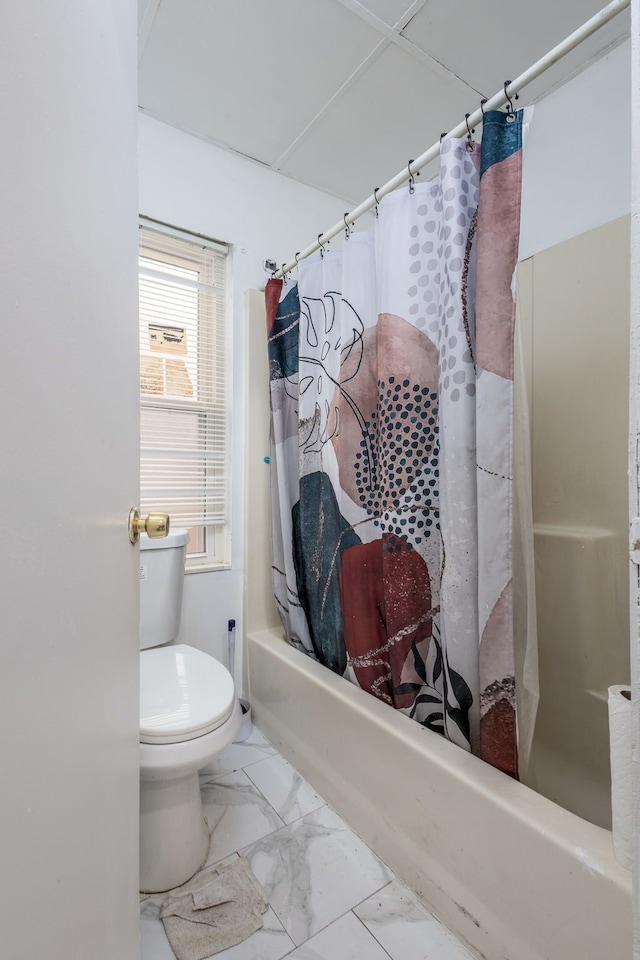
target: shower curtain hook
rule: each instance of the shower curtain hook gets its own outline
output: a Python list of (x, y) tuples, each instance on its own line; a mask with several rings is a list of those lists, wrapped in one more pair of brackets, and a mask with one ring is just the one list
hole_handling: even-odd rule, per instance
[[(414, 162), (412, 158), (408, 163), (407, 167), (409, 174), (409, 191), (412, 195), (415, 189), (414, 185), (414, 175), (411, 171), (411, 164)], [(418, 170), (415, 175), (415, 176), (419, 176), (420, 174)]]
[(484, 111), (484, 107), (488, 100), (487, 98), (483, 98), (480, 102), (480, 107), (482, 115), (483, 121), (485, 115)]
[(348, 240), (350, 236), (351, 232), (351, 230), (350, 226), (347, 222), (347, 217), (348, 213), (349, 212), (345, 213), (343, 219), (344, 219), (345, 227), (345, 239)]
[(465, 113), (465, 120), (468, 133), (467, 136), (467, 150), (471, 151), (473, 149), (472, 134), (476, 129), (470, 129), (469, 122), (470, 113)]
[(299, 263), (298, 258), (300, 251), (297, 251), (294, 255), (295, 262), (296, 264), (296, 268), (299, 269)]
[(288, 281), (287, 280), (287, 275), (284, 269), (285, 265), (286, 267), (286, 262), (282, 262), (282, 270), (283, 274), (282, 278), (283, 280), (283, 284), (286, 285)]
[[(509, 109), (508, 110), (507, 117), (515, 118), (515, 113), (513, 105), (512, 99), (509, 95), (507, 89), (512, 82), (511, 80), (504, 81), (504, 93), (507, 99)], [(519, 94), (516, 92), (513, 98), (515, 100), (519, 99)]]
[(379, 187), (375, 187), (373, 192), (375, 203), (375, 212), (376, 220), (379, 216), (378, 211), (379, 201), (377, 196), (377, 192), (380, 188)]
[(447, 135), (447, 131), (445, 131), (440, 134), (440, 142), (441, 144), (443, 140)]
[(324, 246), (321, 241), (320, 239), (323, 233), (319, 233), (318, 236), (317, 240), (320, 247), (321, 260), (322, 259), (324, 258)]

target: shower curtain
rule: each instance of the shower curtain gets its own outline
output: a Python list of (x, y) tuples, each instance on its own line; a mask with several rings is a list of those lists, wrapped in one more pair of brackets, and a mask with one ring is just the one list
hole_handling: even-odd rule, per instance
[(270, 279), (266, 292), (272, 419), (272, 518), (274, 595), (288, 639), (301, 650), (429, 729), (439, 733), (514, 777), (518, 772), (512, 590), (514, 282), (519, 236), (523, 115), (487, 112), (481, 146), (466, 140), (444, 140), (437, 180), (398, 189), (380, 201), (374, 232), (351, 234), (340, 253), (322, 253), (301, 263), (297, 285)]

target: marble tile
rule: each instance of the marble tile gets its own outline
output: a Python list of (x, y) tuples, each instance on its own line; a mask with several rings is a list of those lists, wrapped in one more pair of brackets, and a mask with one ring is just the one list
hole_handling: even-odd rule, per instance
[(208, 779), (237, 771), (248, 765), (264, 759), (269, 756), (273, 756), (277, 752), (254, 726), (251, 736), (245, 741), (232, 744), (218, 757), (200, 771), (201, 778)]
[(141, 905), (140, 918), (140, 954), (141, 960), (175, 960), (175, 956), (164, 931), (164, 927), (159, 917), (160, 904), (162, 900), (149, 899)]
[[(294, 945), (271, 908), (263, 916), (263, 928), (241, 943), (224, 951), (215, 954), (215, 960), (281, 960), (290, 953)], [(141, 911), (141, 960), (175, 960), (175, 956), (164, 931), (163, 923), (159, 918), (160, 903), (147, 902)]]
[(245, 772), (263, 794), (285, 823), (289, 824), (324, 805), (324, 801), (283, 757), (276, 755), (249, 766)]
[(389, 960), (388, 955), (366, 929), (354, 914), (349, 912), (293, 951), (287, 960)]
[(211, 834), (211, 842), (207, 865), (217, 862), (251, 843), (264, 837), (283, 826), (283, 822), (262, 794), (244, 772), (240, 771), (208, 781), (201, 781), (201, 792), (203, 809)]
[(472, 955), (413, 895), (410, 890), (398, 881), (394, 881), (354, 908), (354, 912), (393, 960), (474, 960)]
[(265, 890), (268, 900), (295, 944), (299, 945), (388, 883), (393, 878), (390, 872), (332, 810), (325, 806), (240, 851), (248, 860), (252, 870)]

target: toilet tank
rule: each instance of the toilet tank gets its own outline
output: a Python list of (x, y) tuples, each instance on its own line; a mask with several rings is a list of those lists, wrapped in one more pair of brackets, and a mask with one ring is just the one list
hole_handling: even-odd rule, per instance
[(140, 537), (140, 649), (159, 646), (169, 643), (176, 638), (179, 632), (188, 534), (186, 530), (177, 529), (170, 532), (165, 538), (151, 539), (144, 533)]

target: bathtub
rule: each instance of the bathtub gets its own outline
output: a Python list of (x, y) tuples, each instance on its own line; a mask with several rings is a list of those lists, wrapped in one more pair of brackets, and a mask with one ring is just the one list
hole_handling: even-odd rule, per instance
[(631, 876), (614, 858), (610, 832), (577, 816), (427, 730), (292, 648), (277, 628), (248, 631), (245, 653), (252, 706), (258, 727), (378, 855), (480, 959), (499, 960), (630, 960), (632, 937)]

